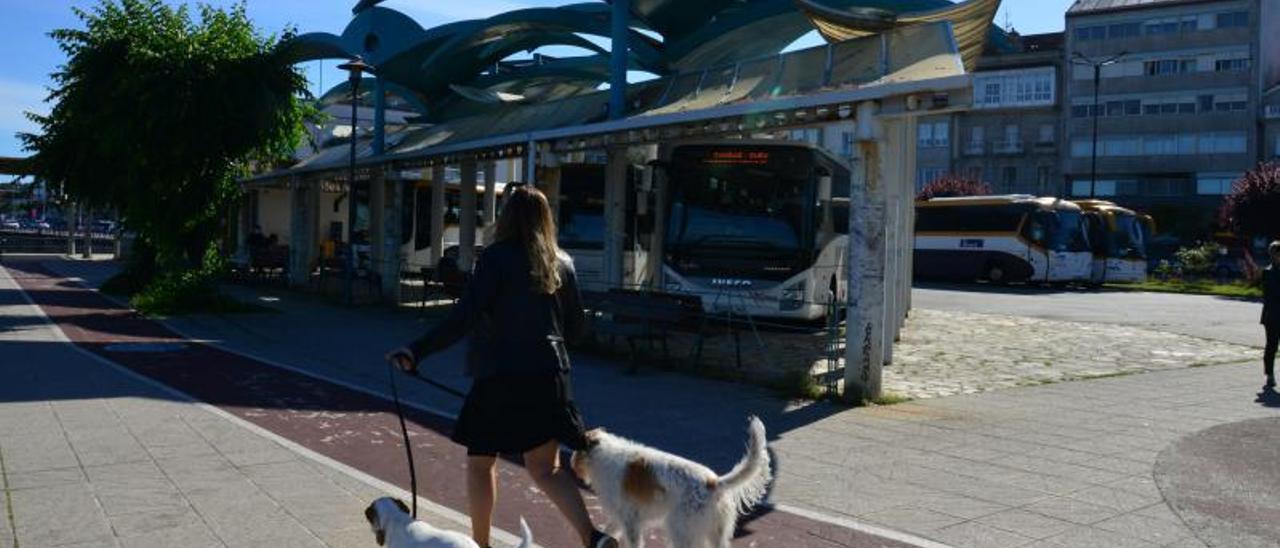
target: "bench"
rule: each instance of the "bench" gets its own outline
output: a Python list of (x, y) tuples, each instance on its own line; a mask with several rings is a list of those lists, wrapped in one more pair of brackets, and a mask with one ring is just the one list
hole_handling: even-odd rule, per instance
[(584, 307), (588, 313), (588, 330), (594, 335), (608, 336), (612, 340), (616, 337), (626, 339), (629, 349), (629, 372), (635, 373), (638, 369), (636, 350), (636, 341), (659, 341), (662, 346), (664, 359), (669, 359), (667, 339), (672, 332), (694, 333), (698, 336), (694, 349), (692, 359), (695, 366), (700, 363), (704, 341), (708, 334), (700, 297), (691, 295), (626, 289), (613, 289), (606, 292), (583, 291), (582, 295)]

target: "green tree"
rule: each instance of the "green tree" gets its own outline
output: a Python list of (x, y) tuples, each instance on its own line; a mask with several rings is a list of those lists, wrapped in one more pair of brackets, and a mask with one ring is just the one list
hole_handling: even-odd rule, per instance
[(66, 55), (68, 61), (52, 74), (51, 111), (47, 116), (27, 114), (41, 128), (38, 133), (21, 135), (38, 175), (83, 204), (119, 211), (126, 228), (138, 235), (142, 261), (138, 268), (146, 278), (183, 274), (201, 268), (215, 245), (220, 219), (239, 192), (236, 182), (253, 164), (272, 163), (291, 154), (303, 135), (303, 124), (313, 112), (304, 77), (278, 50), (277, 43), (293, 34), (288, 30), (278, 36), (260, 33), (246, 15), (243, 3), (227, 10), (201, 5), (195, 18), (186, 7), (170, 7), (158, 0), (106, 0), (89, 10), (73, 9), (84, 28), (55, 30), (50, 34)]

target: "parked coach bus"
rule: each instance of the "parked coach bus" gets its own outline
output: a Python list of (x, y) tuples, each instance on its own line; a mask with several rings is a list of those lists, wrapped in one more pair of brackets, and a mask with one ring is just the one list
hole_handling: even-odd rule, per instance
[[(406, 268), (415, 270), (429, 265), (431, 253), (431, 241), (432, 181), (423, 181), (413, 185), (405, 185), (402, 206), (402, 228), (401, 255)], [(448, 182), (445, 191), (443, 248), (447, 254), (460, 243), (461, 200), (460, 183)], [(477, 210), (476, 235), (476, 245), (482, 245), (484, 228), (480, 212)], [(477, 208), (483, 202), (484, 188), (482, 183), (476, 187), (477, 199)], [(499, 182), (496, 186), (496, 191), (500, 197), (506, 185)]]
[(831, 297), (843, 299), (847, 268), (846, 257), (850, 170), (844, 162), (819, 147), (797, 142), (736, 140), (672, 145), (660, 152), (668, 185), (661, 191), (665, 220), (662, 237), (661, 286), (670, 291), (700, 295), (706, 312), (743, 314), (748, 316), (812, 320), (825, 317)]
[(1053, 198), (1039, 198), (1028, 195), (1008, 195), (956, 198), (939, 198), (916, 202), (915, 275), (923, 279), (939, 279), (959, 281), (985, 280), (995, 283), (1018, 282), (1067, 282), (1088, 280), (1092, 263), (1092, 253), (1081, 207), (1071, 202)]
[(1094, 284), (1102, 284), (1108, 282), (1139, 282), (1147, 280), (1147, 240), (1154, 231), (1151, 217), (1139, 214), (1108, 201), (1098, 200), (1082, 200), (1074, 202), (1082, 208), (1086, 220), (1093, 256), (1089, 281)]

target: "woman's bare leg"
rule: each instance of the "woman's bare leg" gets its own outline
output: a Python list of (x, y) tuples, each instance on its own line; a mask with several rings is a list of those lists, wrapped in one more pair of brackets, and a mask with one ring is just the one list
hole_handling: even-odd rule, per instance
[(490, 456), (468, 456), (467, 482), (469, 509), (472, 525), (472, 537), (481, 546), (488, 546), (490, 542), (490, 532), (497, 492), (496, 477), (496, 457)]
[(558, 508), (581, 538), (584, 546), (590, 542), (595, 529), (585, 506), (584, 501), (570, 472), (560, 466), (558, 445), (554, 440), (549, 442), (524, 454), (524, 462), (526, 470), (538, 486)]

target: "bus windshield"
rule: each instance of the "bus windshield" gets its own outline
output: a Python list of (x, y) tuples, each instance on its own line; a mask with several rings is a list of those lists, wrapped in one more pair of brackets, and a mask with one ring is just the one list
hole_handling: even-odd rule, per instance
[(746, 248), (791, 252), (803, 249), (805, 181), (794, 179), (775, 179), (767, 172), (751, 169), (718, 169), (705, 170), (684, 180), (673, 199), (669, 244), (674, 248), (690, 247)]
[(1123, 258), (1146, 258), (1146, 248), (1143, 224), (1135, 215), (1117, 214), (1115, 218), (1116, 225), (1112, 240), (1111, 249), (1108, 250), (1109, 256)]
[(1030, 227), (1033, 240), (1043, 244), (1048, 250), (1058, 252), (1085, 252), (1090, 251), (1087, 229), (1083, 216), (1079, 211), (1063, 210), (1037, 212), (1033, 217)]
[(689, 147), (677, 150), (670, 173), (672, 178), (666, 245), (668, 258), (676, 269), (688, 275), (721, 276), (742, 276), (756, 279), (783, 280), (806, 268), (804, 261), (814, 245), (813, 162), (812, 152), (804, 149), (779, 147)]

